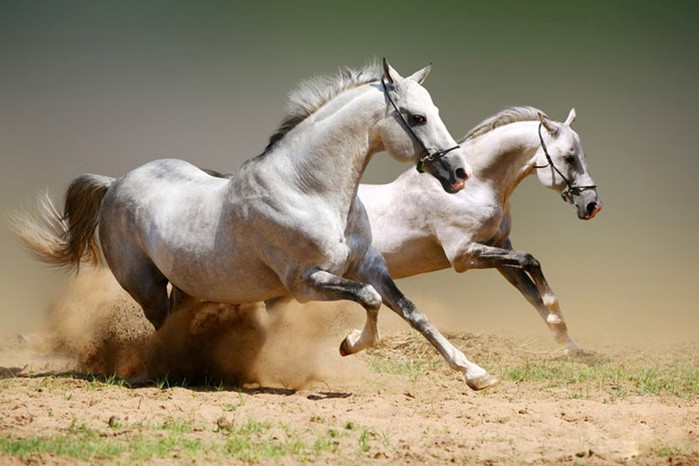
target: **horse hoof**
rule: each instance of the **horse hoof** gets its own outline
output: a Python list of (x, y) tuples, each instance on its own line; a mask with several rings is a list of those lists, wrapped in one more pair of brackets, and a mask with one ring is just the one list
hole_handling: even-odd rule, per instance
[(575, 358), (576, 357), (580, 357), (585, 355), (585, 351), (581, 348), (576, 345), (572, 346), (570, 346), (565, 348), (565, 354), (566, 356)]
[(489, 374), (485, 374), (485, 375), (471, 379), (467, 380), (467, 384), (472, 390), (477, 391), (483, 390), (491, 387), (499, 383), (498, 377)]
[(361, 348), (357, 350), (357, 344), (361, 336), (361, 330), (355, 330), (349, 333), (342, 342), (340, 346), (340, 353), (342, 357), (358, 352)]
[(348, 341), (347, 337), (341, 342), (339, 350), (341, 356), (343, 357), (347, 356), (351, 354), (349, 347)]

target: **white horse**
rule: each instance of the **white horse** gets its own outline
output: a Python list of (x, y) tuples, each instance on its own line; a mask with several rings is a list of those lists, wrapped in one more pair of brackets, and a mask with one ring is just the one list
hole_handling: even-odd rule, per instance
[(385, 185), (360, 185), (359, 194), (370, 218), (374, 239), (373, 245), (384, 255), (391, 276), (395, 279), (452, 267), (458, 272), (476, 268), (496, 268), (536, 309), (554, 334), (555, 340), (569, 352), (579, 351), (577, 345), (570, 337), (556, 297), (545, 279), (538, 261), (530, 254), (514, 250), (510, 240), (511, 216), (509, 199), (517, 187), (526, 177), (535, 173), (543, 185), (561, 193), (564, 200), (574, 206), (580, 219), (591, 220), (600, 210), (602, 205), (589, 172), (580, 138), (571, 127), (576, 115), (573, 108), (564, 123), (554, 122), (537, 109), (530, 107), (513, 107), (505, 110), (485, 120), (469, 132), (460, 142), (473, 173), (464, 190), (452, 196), (445, 195), (431, 179), (409, 169), (393, 182)]
[[(482, 390), (498, 381), (469, 360), (437, 331), (420, 311), (396, 287), (380, 254), (371, 245), (371, 228), (363, 207), (356, 197), (360, 177), (373, 154), (383, 149), (399, 161), (414, 163), (437, 179), (447, 193), (461, 190), (470, 172), (455, 142), (446, 129), (427, 91), (420, 84), (429, 72), (429, 66), (404, 79), (384, 59), (383, 70), (375, 66), (358, 72), (348, 70), (328, 80), (310, 81), (292, 96), (292, 110), (273, 137), (264, 153), (246, 163), (230, 179), (214, 177), (182, 160), (159, 160), (137, 168), (118, 179), (88, 174), (75, 179), (67, 191), (63, 217), (47, 201), (41, 219), (20, 218), (18, 226), (30, 248), (44, 261), (66, 267), (77, 267), (81, 260), (100, 261), (94, 231), (98, 225), (101, 250), (116, 279), (142, 307), (147, 318), (159, 329), (167, 316), (184, 298), (240, 305), (291, 296), (299, 301), (350, 299), (362, 305), (368, 314), (364, 330), (351, 332), (341, 343), (341, 354), (352, 354), (377, 343), (376, 317), (382, 301), (424, 335), (454, 368), (464, 372), (469, 387)], [(172, 283), (173, 291), (168, 298), (167, 284)]]

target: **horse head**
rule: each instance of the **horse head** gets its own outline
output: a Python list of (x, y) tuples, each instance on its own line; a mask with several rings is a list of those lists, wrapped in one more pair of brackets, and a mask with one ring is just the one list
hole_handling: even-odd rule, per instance
[(386, 115), (377, 126), (378, 136), (383, 144), (383, 148), (395, 159), (405, 162), (415, 162), (419, 171), (424, 171), (435, 177), (447, 192), (454, 193), (463, 189), (465, 182), (471, 174), (471, 168), (466, 164), (458, 144), (450, 134), (439, 116), (439, 110), (434, 104), (428, 92), (421, 85), (432, 67), (429, 65), (406, 78), (402, 77), (384, 58), (383, 64), (384, 74), (381, 85), (386, 97), (387, 110)]
[(585, 155), (579, 135), (572, 129), (571, 125), (577, 116), (574, 108), (570, 110), (567, 120), (562, 123), (553, 121), (541, 113), (538, 114), (540, 124), (538, 129), (541, 146), (536, 156), (537, 177), (544, 186), (558, 191), (565, 202), (575, 206), (579, 218), (586, 220), (592, 219), (602, 208), (602, 203), (598, 195), (596, 186), (588, 170)]

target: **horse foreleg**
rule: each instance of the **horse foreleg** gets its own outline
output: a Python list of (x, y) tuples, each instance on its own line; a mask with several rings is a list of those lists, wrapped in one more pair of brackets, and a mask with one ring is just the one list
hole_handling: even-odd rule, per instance
[(464, 354), (456, 348), (440, 333), (423, 313), (399, 290), (389, 274), (384, 260), (377, 252), (372, 259), (366, 262), (358, 272), (359, 276), (375, 287), (386, 305), (405, 320), (428, 340), (442, 356), (452, 368), (464, 373), (468, 386), (474, 390), (480, 390), (491, 387), (499, 382), (498, 378), (489, 374), (485, 369), (468, 360)]
[(311, 269), (303, 274), (304, 290), (304, 299), (323, 301), (350, 300), (357, 302), (364, 307), (367, 313), (367, 319), (363, 330), (354, 330), (344, 339), (340, 346), (340, 352), (342, 356), (353, 354), (376, 344), (379, 338), (377, 322), (378, 312), (382, 303), (381, 295), (370, 285), (364, 284), (343, 278), (320, 269)]

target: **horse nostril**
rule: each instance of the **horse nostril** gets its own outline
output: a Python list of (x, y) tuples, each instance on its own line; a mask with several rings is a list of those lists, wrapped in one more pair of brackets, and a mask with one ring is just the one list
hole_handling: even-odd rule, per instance
[(595, 202), (591, 202), (587, 204), (586, 209), (588, 215), (590, 215), (594, 213), (597, 208), (597, 203)]
[(458, 179), (466, 180), (468, 179), (468, 175), (465, 169), (463, 168), (458, 168), (457, 170), (456, 168), (455, 174)]

